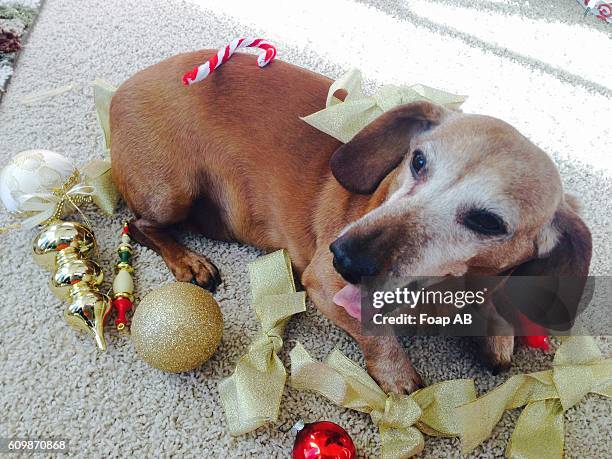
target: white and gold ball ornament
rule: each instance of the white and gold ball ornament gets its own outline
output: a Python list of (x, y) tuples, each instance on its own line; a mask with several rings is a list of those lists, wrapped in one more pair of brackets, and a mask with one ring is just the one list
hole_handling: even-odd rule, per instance
[(163, 286), (151, 292), (142, 299), (137, 308), (132, 319), (131, 334), (137, 354), (151, 366), (167, 372), (184, 372), (198, 367), (213, 355), (222, 337), (223, 329), (223, 318), (218, 304), (209, 292), (193, 284), (180, 282), (175, 282)]
[(76, 169), (70, 161), (61, 154), (46, 150), (28, 150), (18, 154), (5, 166), (0, 175), (0, 198), (9, 212), (18, 215), (33, 211), (37, 204), (42, 204), (55, 189), (59, 189), (68, 182), (72, 175), (77, 173)]
[(8, 211), (22, 221), (16, 227), (32, 228), (38, 225), (46, 225), (64, 217), (78, 210), (86, 203), (92, 202), (107, 214), (111, 216), (120, 195), (112, 182), (110, 160), (95, 159), (90, 161), (79, 171), (69, 159), (58, 153), (46, 150), (28, 150), (18, 154), (0, 171), (0, 199)]

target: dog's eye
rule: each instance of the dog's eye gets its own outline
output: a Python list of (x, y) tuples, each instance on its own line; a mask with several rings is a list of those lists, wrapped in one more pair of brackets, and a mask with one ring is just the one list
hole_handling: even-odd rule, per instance
[(463, 224), (470, 229), (478, 233), (486, 235), (501, 235), (507, 232), (506, 226), (501, 217), (489, 211), (482, 209), (475, 209), (468, 212), (463, 218)]
[(415, 150), (411, 162), (411, 167), (413, 174), (418, 175), (424, 168), (427, 162), (425, 156), (421, 150)]

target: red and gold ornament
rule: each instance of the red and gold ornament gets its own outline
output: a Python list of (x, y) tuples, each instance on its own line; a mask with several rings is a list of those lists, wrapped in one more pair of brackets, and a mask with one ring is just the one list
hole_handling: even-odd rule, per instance
[(356, 448), (349, 434), (339, 425), (329, 421), (321, 421), (306, 424), (298, 423), (293, 430), (297, 432), (292, 453), (292, 459), (354, 459), (356, 456)]
[(132, 310), (134, 299), (134, 284), (132, 275), (133, 269), (131, 262), (131, 258), (133, 251), (129, 229), (127, 222), (125, 222), (121, 234), (121, 242), (117, 250), (119, 261), (116, 266), (117, 273), (113, 282), (113, 296), (112, 305), (116, 312), (115, 324), (118, 330), (127, 332), (129, 325), (128, 313)]

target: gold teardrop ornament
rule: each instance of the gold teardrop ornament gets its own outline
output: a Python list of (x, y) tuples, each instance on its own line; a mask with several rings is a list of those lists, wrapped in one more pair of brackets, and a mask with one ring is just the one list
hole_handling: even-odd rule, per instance
[(68, 307), (64, 313), (65, 320), (71, 326), (76, 329), (89, 332), (94, 338), (97, 346), (101, 351), (105, 351), (107, 346), (104, 334), (104, 321), (105, 317), (111, 308), (111, 301), (109, 297), (96, 290), (90, 289), (89, 285), (82, 281), (73, 288), (70, 296), (72, 300)]
[(111, 302), (109, 297), (99, 292), (98, 287), (103, 281), (103, 272), (99, 264), (87, 258), (94, 252), (96, 245), (96, 240), (92, 231), (85, 225), (75, 222), (55, 222), (44, 227), (34, 239), (32, 244), (35, 261), (52, 272), (50, 286), (52, 291), (57, 298), (70, 302), (64, 313), (66, 322), (75, 328), (86, 331), (94, 336), (97, 346), (101, 351), (106, 351), (106, 342), (104, 336), (104, 320), (111, 308)]
[(92, 231), (84, 225), (77, 222), (63, 222), (59, 221), (44, 227), (42, 231), (33, 239), (33, 253), (35, 261), (41, 266), (48, 270), (52, 270), (55, 265), (55, 258), (58, 252), (72, 245), (83, 258), (87, 258), (95, 250), (96, 244), (96, 240)]
[(51, 280), (50, 287), (55, 296), (61, 300), (68, 300), (70, 297), (70, 293), (72, 286), (79, 282), (83, 281), (89, 284), (97, 286), (101, 284), (104, 276), (101, 267), (94, 261), (86, 259), (75, 259), (59, 265)]

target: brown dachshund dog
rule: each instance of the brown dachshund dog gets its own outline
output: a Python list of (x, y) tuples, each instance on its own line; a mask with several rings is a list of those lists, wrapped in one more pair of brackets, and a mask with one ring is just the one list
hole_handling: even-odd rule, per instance
[[(436, 275), (461, 275), (465, 273), (587, 274), (591, 255), (590, 233), (578, 215), (573, 201), (564, 195), (558, 170), (548, 156), (508, 124), (490, 117), (466, 114), (424, 102), (402, 105), (381, 115), (344, 145), (299, 119), (324, 107), (330, 79), (279, 60), (259, 69), (253, 56), (238, 54), (204, 81), (186, 88), (181, 82), (181, 74), (211, 57), (216, 51), (206, 50), (178, 55), (137, 73), (117, 90), (110, 107), (112, 168), (114, 180), (136, 217), (131, 226), (135, 240), (159, 252), (178, 281), (192, 281), (212, 291), (220, 282), (219, 271), (207, 257), (189, 250), (175, 240), (168, 229), (181, 225), (212, 239), (243, 242), (268, 251), (286, 247), (308, 295), (323, 314), (354, 337), (364, 354), (368, 370), (386, 392), (413, 392), (422, 382), (396, 337), (362, 336), (360, 323), (345, 311), (356, 306), (359, 278), (387, 272), (401, 276)], [(481, 349), (491, 366), (508, 366), (514, 349), (512, 336), (483, 338)]]

